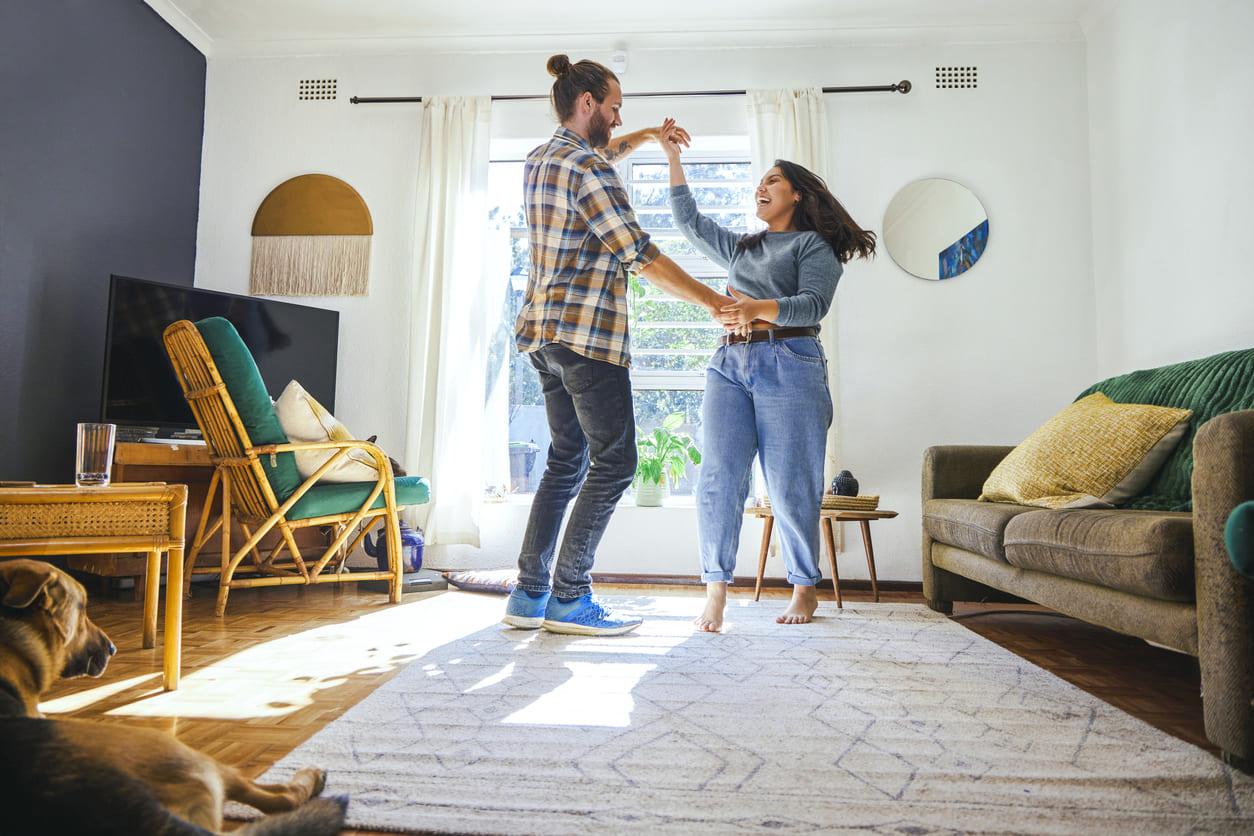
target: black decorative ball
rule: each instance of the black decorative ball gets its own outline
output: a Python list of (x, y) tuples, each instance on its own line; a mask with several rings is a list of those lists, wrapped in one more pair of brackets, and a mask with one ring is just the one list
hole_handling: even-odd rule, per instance
[(858, 496), (859, 484), (849, 470), (842, 470), (832, 481), (832, 490), (836, 495), (845, 496)]

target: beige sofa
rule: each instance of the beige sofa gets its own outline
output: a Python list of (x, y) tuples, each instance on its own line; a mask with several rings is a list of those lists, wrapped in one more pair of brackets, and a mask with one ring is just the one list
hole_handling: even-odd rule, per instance
[(1100, 390), (1119, 403), (1145, 403), (1194, 409), (1194, 425), (1160, 475), (1143, 493), (1118, 508), (1057, 510), (1000, 502), (977, 501), (986, 479), (1013, 446), (936, 446), (925, 451), (922, 476), (922, 562), (924, 591), (929, 607), (940, 612), (951, 613), (954, 601), (1027, 600), (1105, 627), (1199, 657), (1207, 737), (1222, 750), (1225, 761), (1249, 773), (1254, 764), (1254, 582), (1234, 571), (1224, 544), (1224, 526), (1234, 506), (1254, 498), (1254, 348), (1101, 381), (1081, 395)]

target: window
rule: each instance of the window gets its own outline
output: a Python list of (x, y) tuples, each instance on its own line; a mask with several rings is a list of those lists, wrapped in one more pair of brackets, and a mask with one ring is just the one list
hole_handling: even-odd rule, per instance
[[(679, 412), (686, 418), (680, 429), (694, 436), (700, 448), (704, 446), (700, 417), (706, 363), (722, 330), (703, 309), (665, 295), (633, 275), (631, 301), (632, 378), (637, 426), (646, 432), (661, 424), (668, 414)], [(661, 249), (691, 275), (723, 293), (726, 289), (726, 271), (699, 253), (676, 228), (669, 206), (669, 170), (665, 159), (656, 154), (636, 153), (618, 167), (639, 222)], [(753, 184), (747, 156), (690, 152), (684, 154), (685, 177), (703, 214), (730, 229), (747, 232), (752, 203)], [(680, 495), (693, 493), (699, 468), (690, 467), (673, 492)]]
[[(513, 343), (514, 324), (527, 283), (529, 264), (528, 242), (522, 203), (522, 160), (501, 159), (492, 161), (490, 175), (492, 259), (510, 287), (499, 325), (492, 339), (489, 360), (488, 407), (499, 419), (508, 422), (508, 473), (502, 465), (487, 482), (494, 490), (512, 493), (533, 493), (543, 470), (548, 434), (538, 377), (526, 358), (517, 354)], [(664, 295), (643, 279), (632, 275), (630, 299), (632, 370), (636, 424), (647, 433), (674, 411), (685, 414), (682, 428), (702, 443), (700, 416), (705, 364), (722, 330), (702, 309)], [(675, 227), (669, 205), (669, 175), (666, 160), (654, 147), (625, 159), (618, 167), (640, 224), (664, 252), (695, 277), (724, 293), (727, 273), (698, 252)], [(685, 174), (702, 212), (728, 228), (745, 231), (751, 222), (753, 185), (746, 138), (740, 137), (722, 147), (704, 150), (697, 147), (685, 152)], [(691, 467), (673, 493), (691, 494), (696, 482), (696, 468)]]

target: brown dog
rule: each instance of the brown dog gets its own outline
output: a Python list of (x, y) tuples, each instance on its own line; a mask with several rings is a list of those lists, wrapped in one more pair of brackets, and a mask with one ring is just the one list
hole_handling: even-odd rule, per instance
[(86, 615), (86, 592), (76, 580), (47, 562), (21, 559), (0, 562), (0, 832), (7, 836), (121, 834), (132, 836), (221, 833), (224, 801), (238, 801), (272, 814), (233, 832), (242, 835), (279, 834), (331, 836), (342, 829), (346, 799), (317, 797), (324, 785), (325, 773), (313, 767), (300, 770), (289, 784), (264, 785), (155, 729), (122, 727), (71, 719), (42, 718), (37, 709), (40, 696), (60, 676), (101, 675), (116, 647)]

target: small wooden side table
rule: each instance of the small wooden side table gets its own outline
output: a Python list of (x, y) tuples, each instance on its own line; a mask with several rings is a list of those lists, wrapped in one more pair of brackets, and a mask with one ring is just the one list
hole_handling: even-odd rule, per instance
[(173, 691), (179, 686), (181, 659), (182, 580), (187, 498), (187, 486), (158, 483), (116, 483), (104, 488), (81, 488), (71, 485), (42, 485), (0, 488), (0, 557), (97, 553), (138, 552), (147, 554), (146, 583), (144, 601), (143, 648), (155, 647), (162, 553), (167, 554), (167, 586), (163, 658), (164, 688)]
[[(820, 515), (820, 538), (824, 545), (829, 559), (836, 601), (839, 607), (843, 608), (837, 569), (834, 537), (832, 522), (859, 521), (875, 602), (879, 600), (873, 549), (869, 522), (874, 520), (895, 518), (899, 513), (888, 510), (852, 510), (823, 508)], [(758, 566), (754, 600), (759, 599), (775, 516), (770, 505), (747, 508), (745, 512), (763, 519), (764, 525)]]

